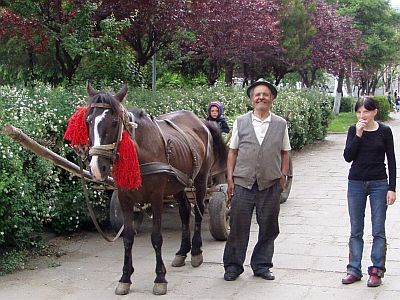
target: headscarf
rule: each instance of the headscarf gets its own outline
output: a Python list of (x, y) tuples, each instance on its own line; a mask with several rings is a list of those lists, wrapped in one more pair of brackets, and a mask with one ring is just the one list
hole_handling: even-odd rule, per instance
[[(208, 115), (207, 120), (214, 121), (219, 121), (221, 117), (223, 112), (223, 108), (222, 104), (218, 101), (213, 101), (209, 104), (208, 109)], [(216, 118), (212, 118), (210, 113), (211, 109), (214, 106), (218, 108), (218, 114)]]

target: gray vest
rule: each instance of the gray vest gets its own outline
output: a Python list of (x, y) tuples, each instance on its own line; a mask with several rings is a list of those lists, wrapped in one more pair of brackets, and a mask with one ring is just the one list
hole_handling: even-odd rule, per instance
[(237, 184), (247, 189), (251, 189), (256, 180), (260, 191), (272, 186), (281, 176), (281, 152), (286, 126), (286, 122), (283, 118), (271, 113), (271, 121), (261, 146), (258, 141), (252, 123), (252, 112), (250, 112), (237, 118), (237, 125), (239, 140), (238, 154), (233, 174), (235, 184)]

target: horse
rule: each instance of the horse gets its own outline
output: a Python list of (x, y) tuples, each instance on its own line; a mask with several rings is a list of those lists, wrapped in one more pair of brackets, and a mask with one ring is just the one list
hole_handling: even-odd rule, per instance
[[(212, 169), (226, 170), (227, 149), (218, 128), (210, 122), (199, 119), (194, 113), (185, 110), (168, 113), (155, 117), (151, 116), (141, 109), (126, 110), (122, 103), (127, 93), (128, 88), (126, 83), (115, 95), (105, 92), (98, 92), (88, 83), (87, 90), (89, 99), (86, 116), (89, 136), (89, 149), (90, 172), (97, 181), (103, 181), (111, 174), (119, 155), (118, 150), (118, 145), (121, 141), (121, 131), (127, 130), (131, 136), (136, 150), (142, 179), (141, 185), (136, 188), (130, 188), (118, 187), (118, 196), (123, 216), (123, 241), (125, 250), (122, 274), (115, 291), (118, 296), (128, 294), (132, 283), (131, 279), (134, 269), (132, 262), (132, 248), (134, 241), (133, 218), (134, 204), (151, 203), (153, 219), (151, 241), (156, 255), (156, 275), (152, 292), (157, 295), (166, 294), (167, 290), (166, 269), (163, 261), (161, 252), (163, 241), (161, 226), (164, 196), (173, 195), (178, 203), (182, 227), (182, 234), (180, 247), (171, 265), (177, 267), (183, 266), (188, 253), (191, 252), (191, 265), (196, 268), (203, 263), (201, 228), (208, 178)], [(189, 225), (191, 210), (191, 204), (186, 196), (185, 190), (186, 186), (193, 187), (195, 191), (194, 209), (195, 219), (194, 230), (192, 241)]]

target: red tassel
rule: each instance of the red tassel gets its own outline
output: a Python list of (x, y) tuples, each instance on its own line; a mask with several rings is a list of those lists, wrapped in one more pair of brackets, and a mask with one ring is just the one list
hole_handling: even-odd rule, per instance
[(84, 145), (88, 146), (88, 130), (85, 118), (87, 110), (87, 107), (79, 107), (78, 105), (77, 111), (72, 115), (68, 121), (68, 125), (66, 131), (64, 135), (64, 139), (70, 142), (72, 146), (79, 145)]
[(112, 172), (113, 177), (119, 188), (126, 189), (138, 189), (142, 182), (141, 178), (140, 169), (138, 158), (134, 143), (130, 135), (127, 131), (123, 131), (122, 139), (118, 146), (118, 153), (119, 155), (113, 167)]

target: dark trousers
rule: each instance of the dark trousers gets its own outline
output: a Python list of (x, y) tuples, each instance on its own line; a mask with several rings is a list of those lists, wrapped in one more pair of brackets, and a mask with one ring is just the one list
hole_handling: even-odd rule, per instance
[(253, 250), (251, 261), (251, 267), (256, 275), (261, 273), (273, 266), (272, 261), (274, 250), (274, 241), (279, 233), (279, 228), (278, 219), (280, 207), (280, 200), (281, 188), (278, 180), (274, 185), (260, 192), (256, 182), (250, 190), (235, 184), (234, 193), (231, 204), (230, 227), (230, 233), (225, 248), (223, 257), (224, 267), (226, 271), (232, 271), (241, 274), (244, 270), (243, 265), (246, 257), (246, 253), (249, 239), (250, 229), (254, 206), (256, 209), (256, 217), (259, 227), (258, 240)]

